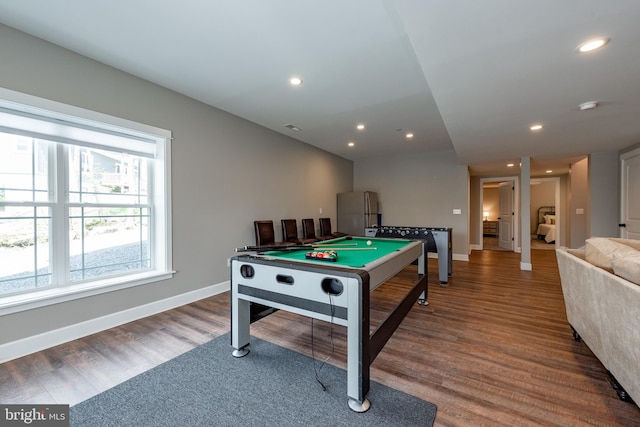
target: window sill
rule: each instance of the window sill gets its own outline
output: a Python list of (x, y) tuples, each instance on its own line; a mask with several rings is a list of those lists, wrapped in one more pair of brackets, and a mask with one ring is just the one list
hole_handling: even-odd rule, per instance
[(176, 271), (162, 272), (152, 271), (129, 276), (125, 278), (120, 277), (93, 281), (89, 283), (72, 285), (4, 297), (0, 297), (0, 316), (33, 309), (97, 295), (168, 279), (172, 278)]

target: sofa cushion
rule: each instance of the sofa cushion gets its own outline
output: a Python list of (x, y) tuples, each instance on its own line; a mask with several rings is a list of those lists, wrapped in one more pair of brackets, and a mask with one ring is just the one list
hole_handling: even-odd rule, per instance
[(635, 256), (621, 257), (614, 256), (611, 262), (614, 273), (619, 276), (633, 283), (640, 285), (640, 254)]
[(615, 242), (624, 244), (625, 245), (633, 248), (639, 251), (640, 251), (640, 240), (633, 239), (615, 238), (607, 238), (610, 240)]
[(583, 260), (585, 260), (585, 249), (571, 249), (567, 248), (566, 251), (567, 252), (570, 254), (575, 256)]
[(613, 271), (611, 263), (614, 257), (621, 258), (631, 257), (640, 255), (640, 252), (625, 242), (619, 241), (627, 239), (619, 239), (615, 240), (611, 238), (594, 237), (586, 240), (585, 253), (585, 257), (586, 261), (594, 265), (605, 269), (611, 272)]

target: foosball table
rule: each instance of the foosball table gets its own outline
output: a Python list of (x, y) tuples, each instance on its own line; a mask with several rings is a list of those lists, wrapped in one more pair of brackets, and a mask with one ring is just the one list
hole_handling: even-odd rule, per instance
[(448, 277), (452, 275), (452, 228), (419, 227), (405, 226), (381, 226), (379, 227), (365, 228), (365, 237), (401, 238), (404, 239), (420, 239), (426, 241), (427, 251), (433, 253), (437, 253), (438, 263), (439, 283), (442, 285), (448, 285)]

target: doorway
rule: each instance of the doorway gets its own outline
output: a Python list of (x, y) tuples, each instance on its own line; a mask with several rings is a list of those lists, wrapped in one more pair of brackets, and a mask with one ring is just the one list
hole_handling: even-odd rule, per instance
[(620, 238), (640, 239), (640, 204), (637, 197), (640, 190), (640, 148), (620, 156), (621, 167), (620, 212), (621, 217), (620, 222), (621, 226), (620, 231)]
[[(561, 245), (562, 228), (564, 224), (562, 220), (562, 213), (560, 198), (560, 177), (550, 177), (548, 178), (532, 178), (530, 182), (530, 202), (531, 210), (530, 214), (531, 224), (531, 249), (554, 250)], [(551, 230), (553, 234), (546, 234)]]
[(518, 241), (518, 232), (519, 214), (517, 205), (519, 178), (515, 176), (506, 177), (480, 178), (480, 208), (481, 216), (479, 220), (479, 239), (481, 250), (498, 250), (519, 252)]
[(513, 251), (515, 242), (514, 241), (515, 199), (515, 181), (506, 181), (499, 184), (499, 215), (498, 219), (499, 223), (499, 247), (506, 250)]

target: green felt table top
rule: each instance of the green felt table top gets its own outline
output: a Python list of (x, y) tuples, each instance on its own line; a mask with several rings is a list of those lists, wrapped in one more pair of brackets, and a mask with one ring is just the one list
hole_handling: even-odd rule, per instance
[[(316, 263), (322, 265), (326, 264), (343, 267), (359, 268), (363, 268), (370, 263), (405, 247), (413, 242), (412, 240), (398, 239), (372, 238), (362, 237), (355, 237), (349, 238), (344, 237), (316, 243), (318, 248), (295, 251), (271, 251), (263, 255), (275, 258)], [(324, 251), (329, 247), (338, 254), (338, 259), (334, 262), (317, 259), (307, 259), (306, 254), (311, 251)], [(372, 245), (366, 245), (367, 241), (371, 241)]]

